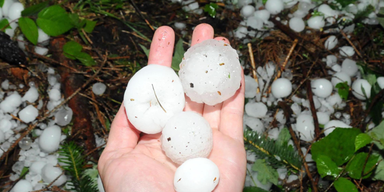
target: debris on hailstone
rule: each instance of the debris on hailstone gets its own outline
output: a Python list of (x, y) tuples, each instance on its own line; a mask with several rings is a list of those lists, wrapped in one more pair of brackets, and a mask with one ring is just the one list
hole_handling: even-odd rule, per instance
[(329, 36), (327, 40), (325, 42), (324, 46), (327, 50), (331, 50), (332, 49), (337, 45), (338, 41), (339, 40), (335, 37), (337, 36), (332, 35), (330, 36)]
[(371, 95), (371, 86), (367, 80), (363, 79), (358, 79), (354, 81), (352, 85), (352, 92), (355, 97), (361, 100), (366, 100), (367, 97), (369, 99)]
[(209, 105), (214, 105), (222, 102), (233, 96), (240, 86), (241, 78), (241, 67), (237, 52), (228, 44), (223, 41), (212, 39), (210, 39), (193, 46), (187, 50), (181, 63), (180, 64), (180, 68), (179, 75), (186, 94), (191, 100), (200, 103), (205, 103)]

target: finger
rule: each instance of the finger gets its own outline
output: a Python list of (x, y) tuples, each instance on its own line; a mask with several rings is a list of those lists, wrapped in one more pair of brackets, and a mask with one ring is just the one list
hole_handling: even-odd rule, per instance
[(216, 39), (214, 40), (224, 41), (226, 43), (230, 44), (229, 40), (227, 38), (223, 37), (217, 37), (213, 39)]
[(124, 105), (122, 104), (113, 121), (111, 127), (107, 144), (105, 150), (108, 151), (108, 150), (112, 151), (118, 149), (126, 148), (130, 148), (133, 149), (137, 144), (140, 134), (140, 132), (136, 129), (134, 127), (128, 120), (126, 114)]
[(241, 76), (242, 76), (240, 88), (237, 91), (234, 96), (224, 102), (222, 108), (221, 113), (220, 132), (233, 138), (238, 141), (243, 142), (243, 122), (244, 100), (244, 94), (245, 90), (244, 75), (242, 69), (241, 72)]
[(153, 37), (151, 45), (150, 50), (148, 61), (148, 64), (157, 64), (170, 67), (171, 66), (173, 53), (175, 37), (173, 29), (167, 26), (162, 26), (157, 29)]

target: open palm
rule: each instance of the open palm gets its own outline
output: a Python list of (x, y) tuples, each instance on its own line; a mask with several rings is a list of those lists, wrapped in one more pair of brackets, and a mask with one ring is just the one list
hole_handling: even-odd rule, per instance
[[(140, 133), (127, 119), (124, 107), (121, 106), (112, 124), (108, 142), (106, 147), (99, 160), (98, 168), (106, 191), (111, 192), (129, 191), (134, 192), (174, 192), (173, 179), (177, 166), (165, 154), (161, 149), (160, 134), (149, 135)], [(243, 131), (242, 124), (244, 100), (244, 78), (242, 78), (242, 86), (233, 97), (223, 103), (212, 106), (192, 102), (187, 96), (185, 111), (193, 111), (199, 113), (210, 123), (213, 133), (213, 148), (211, 153), (208, 158), (212, 160), (219, 168), (220, 172), (220, 182), (214, 191), (220, 192), (224, 191), (233, 192), (242, 191), (244, 183), (246, 171), (246, 157), (243, 142)], [(170, 67), (171, 63), (174, 44), (174, 33), (172, 29), (168, 27), (160, 27), (155, 33), (152, 41), (148, 63), (162, 65)], [(212, 27), (206, 24), (201, 24), (195, 28), (192, 38), (192, 46), (204, 40), (213, 38), (214, 33)], [(220, 37), (216, 39), (228, 42), (225, 38)]]

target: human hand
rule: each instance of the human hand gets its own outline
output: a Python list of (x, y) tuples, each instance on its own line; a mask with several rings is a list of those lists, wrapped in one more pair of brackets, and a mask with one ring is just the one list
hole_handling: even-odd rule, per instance
[[(157, 134), (145, 134), (141, 133), (128, 121), (123, 104), (116, 115), (112, 124), (107, 145), (102, 154), (99, 160), (98, 167), (106, 192), (120, 192), (124, 191), (137, 192), (169, 192), (174, 191), (173, 182), (173, 178), (178, 165), (172, 162), (165, 154), (162, 150), (160, 141), (161, 133)], [(209, 123), (213, 132), (213, 148), (211, 153), (208, 158), (214, 162), (219, 168), (220, 172), (220, 181), (214, 192), (238, 192), (242, 191), (245, 179), (246, 171), (246, 155), (243, 142), (243, 127), (244, 89), (244, 77), (242, 77), (241, 87), (237, 91), (230, 99), (214, 106), (207, 105), (193, 102), (186, 96), (186, 102), (185, 111), (193, 111), (202, 115)], [(151, 64), (157, 64), (170, 67), (171, 63), (175, 37), (173, 30), (169, 27), (160, 27), (155, 32), (151, 46), (148, 63)], [(207, 24), (201, 24), (196, 27), (192, 36), (192, 46), (207, 39), (212, 39), (214, 34), (213, 28)], [(222, 37), (214, 38), (229, 43), (228, 40)]]

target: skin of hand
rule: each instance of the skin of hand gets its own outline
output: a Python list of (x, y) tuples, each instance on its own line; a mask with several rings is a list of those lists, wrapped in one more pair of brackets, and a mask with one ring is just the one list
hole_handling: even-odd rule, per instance
[[(173, 178), (178, 165), (172, 162), (165, 154), (162, 150), (160, 141), (161, 133), (157, 134), (141, 134), (127, 119), (123, 104), (116, 115), (111, 127), (107, 144), (99, 160), (98, 169), (106, 191), (109, 192), (121, 192), (125, 191), (134, 192), (170, 192), (174, 191)], [(213, 148), (211, 153), (208, 158), (214, 162), (219, 168), (220, 172), (220, 181), (214, 192), (239, 192), (243, 189), (246, 173), (246, 154), (243, 142), (243, 125), (244, 91), (244, 78), (242, 73), (242, 80), (241, 85), (233, 97), (222, 103), (212, 106), (193, 102), (186, 96), (186, 102), (185, 111), (193, 111), (199, 113), (209, 122), (213, 132)], [(175, 38), (173, 30), (169, 27), (164, 26), (157, 29), (154, 35), (150, 50), (148, 63), (162, 65), (170, 67), (172, 59)], [(192, 36), (192, 46), (207, 39), (212, 39), (214, 35), (213, 28), (207, 24), (200, 24), (195, 29)], [(222, 37), (218, 37), (214, 39), (222, 40), (228, 43), (228, 40)]]

